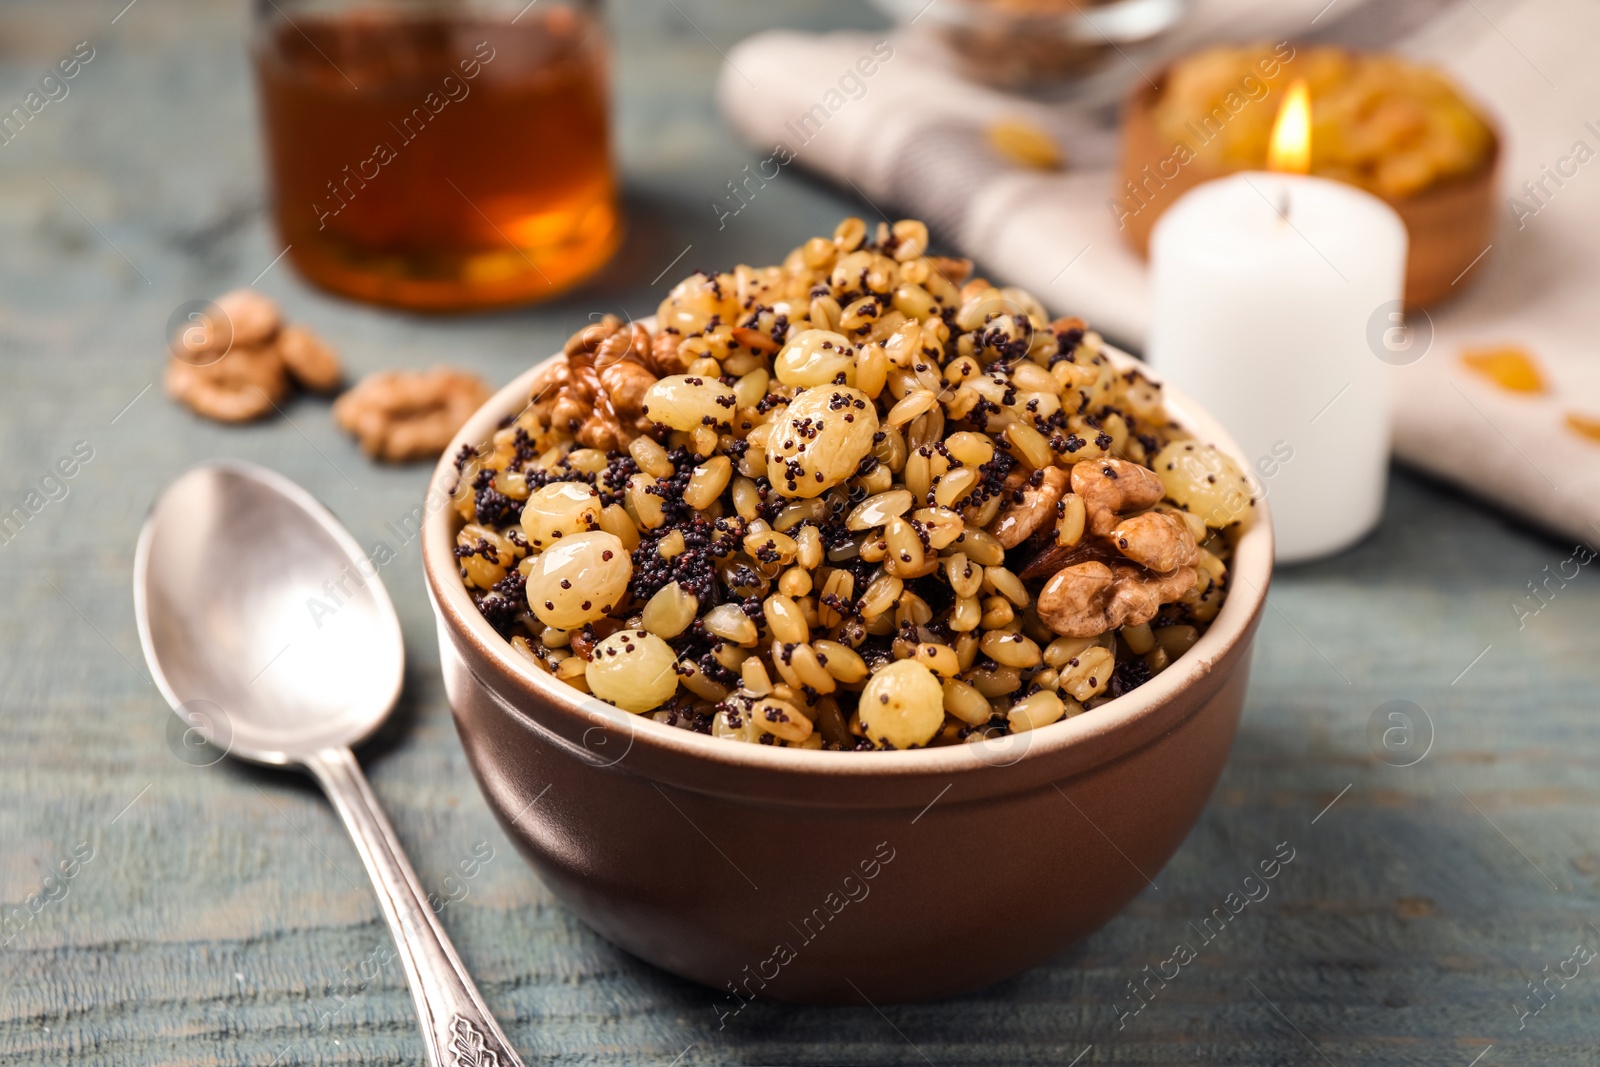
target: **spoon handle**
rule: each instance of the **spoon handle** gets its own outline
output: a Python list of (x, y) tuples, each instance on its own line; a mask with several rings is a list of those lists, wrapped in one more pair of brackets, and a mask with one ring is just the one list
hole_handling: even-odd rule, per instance
[(350, 748), (330, 748), (305, 761), (306, 769), (318, 780), (345, 823), (370, 876), (402, 962), (417, 1009), (430, 1067), (524, 1067), (489, 1011), (430, 906), (415, 874)]

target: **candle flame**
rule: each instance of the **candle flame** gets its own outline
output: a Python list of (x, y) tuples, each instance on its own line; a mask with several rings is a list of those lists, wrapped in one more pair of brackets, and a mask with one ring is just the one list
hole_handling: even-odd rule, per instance
[(1268, 149), (1267, 168), (1272, 171), (1305, 174), (1310, 172), (1310, 100), (1308, 87), (1305, 79), (1296, 79), (1289, 87), (1275, 121)]

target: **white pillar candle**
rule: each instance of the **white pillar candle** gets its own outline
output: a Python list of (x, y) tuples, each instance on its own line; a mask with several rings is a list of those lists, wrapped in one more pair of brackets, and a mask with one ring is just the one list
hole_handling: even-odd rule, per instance
[(1198, 186), (1173, 204), (1154, 227), (1151, 240), (1153, 314), (1146, 355), (1160, 373), (1201, 403), (1230, 431), (1254, 466), (1251, 480), (1271, 502), (1279, 562), (1310, 560), (1344, 549), (1369, 532), (1381, 515), (1390, 445), (1391, 409), (1389, 369), (1368, 341), (1369, 322), (1389, 329), (1400, 306), (1408, 241), (1403, 222), (1387, 204), (1352, 186), (1300, 175), (1249, 171)]

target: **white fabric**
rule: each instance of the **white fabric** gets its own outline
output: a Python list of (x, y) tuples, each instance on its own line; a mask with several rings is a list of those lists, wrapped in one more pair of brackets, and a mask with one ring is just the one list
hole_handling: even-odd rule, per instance
[[(1501, 200), (1517, 195), (1537, 213), (1517, 221), (1507, 203), (1491, 252), (1459, 281), (1464, 295), (1431, 311), (1432, 344), (1424, 358), (1395, 372), (1400, 393), (1394, 443), (1399, 457), (1547, 527), (1588, 541), (1600, 534), (1600, 445), (1563, 427), (1564, 413), (1576, 409), (1600, 418), (1600, 301), (1600, 67), (1588, 53), (1600, 36), (1600, 6), (1586, 0), (1424, 2), (1197, 0), (1187, 21), (1157, 46), (1131, 51), (1064, 103), (1044, 104), (977, 87), (954, 76), (933, 46), (917, 33), (807, 35), (785, 31), (764, 32), (732, 49), (720, 78), (719, 99), (727, 118), (764, 155), (781, 142), (800, 165), (851, 186), (881, 211), (920, 215), (997, 279), (1032, 290), (1055, 313), (1080, 314), (1108, 336), (1138, 348), (1146, 335), (1149, 296), (1145, 265), (1122, 243), (1109, 210), (1115, 160), (1114, 101), (1139, 72), (1157, 70), (1169, 56), (1212, 40), (1303, 39), (1314, 15), (1330, 40), (1387, 47), (1445, 68), (1499, 123), (1504, 139)], [(1458, 356), (1465, 345), (1518, 343), (1536, 354), (1553, 388), (1544, 396), (1510, 395), (1463, 368)], [(1050, 131), (1070, 156), (1066, 172), (1045, 173), (1005, 163), (987, 147), (984, 131), (991, 122), (1014, 115)], [(1521, 189), (1567, 159), (1562, 186), (1547, 178), (1542, 207)], [(1595, 158), (1580, 166), (1570, 159), (1579, 140)]]

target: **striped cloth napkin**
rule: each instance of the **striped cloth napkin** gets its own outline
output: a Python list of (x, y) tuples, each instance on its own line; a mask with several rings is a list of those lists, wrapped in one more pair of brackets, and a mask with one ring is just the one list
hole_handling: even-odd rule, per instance
[[(1396, 368), (1395, 452), (1400, 459), (1566, 537), (1600, 545), (1600, 445), (1565, 424), (1572, 412), (1600, 419), (1600, 248), (1600, 67), (1589, 54), (1600, 35), (1600, 5), (1587, 0), (1411, 0), (1404, 4), (1371, 0), (1195, 0), (1184, 22), (1158, 43), (1127, 52), (1061, 102), (1046, 104), (971, 85), (955, 75), (934, 44), (915, 30), (816, 35), (774, 30), (748, 39), (729, 52), (719, 80), (719, 104), (731, 123), (765, 158), (715, 205), (724, 226), (733, 225), (757, 188), (795, 165), (848, 185), (882, 213), (925, 218), (943, 239), (979, 261), (993, 279), (1030, 289), (1055, 313), (1082, 315), (1123, 346), (1142, 348), (1148, 322), (1149, 289), (1145, 265), (1118, 236), (1110, 209), (1117, 149), (1117, 103), (1130, 84), (1175, 56), (1213, 41), (1294, 40), (1393, 50), (1447, 70), (1498, 122), (1503, 138), (1500, 227), (1486, 254), (1457, 280), (1463, 294), (1411, 320), (1414, 361)], [(1535, 355), (1548, 387), (1541, 393), (1511, 393), (1468, 368), (1459, 357), (1466, 348), (1517, 344)], [(1068, 160), (1065, 170), (1047, 171), (1012, 162), (992, 146), (993, 128), (1018, 121), (1046, 134)]]

